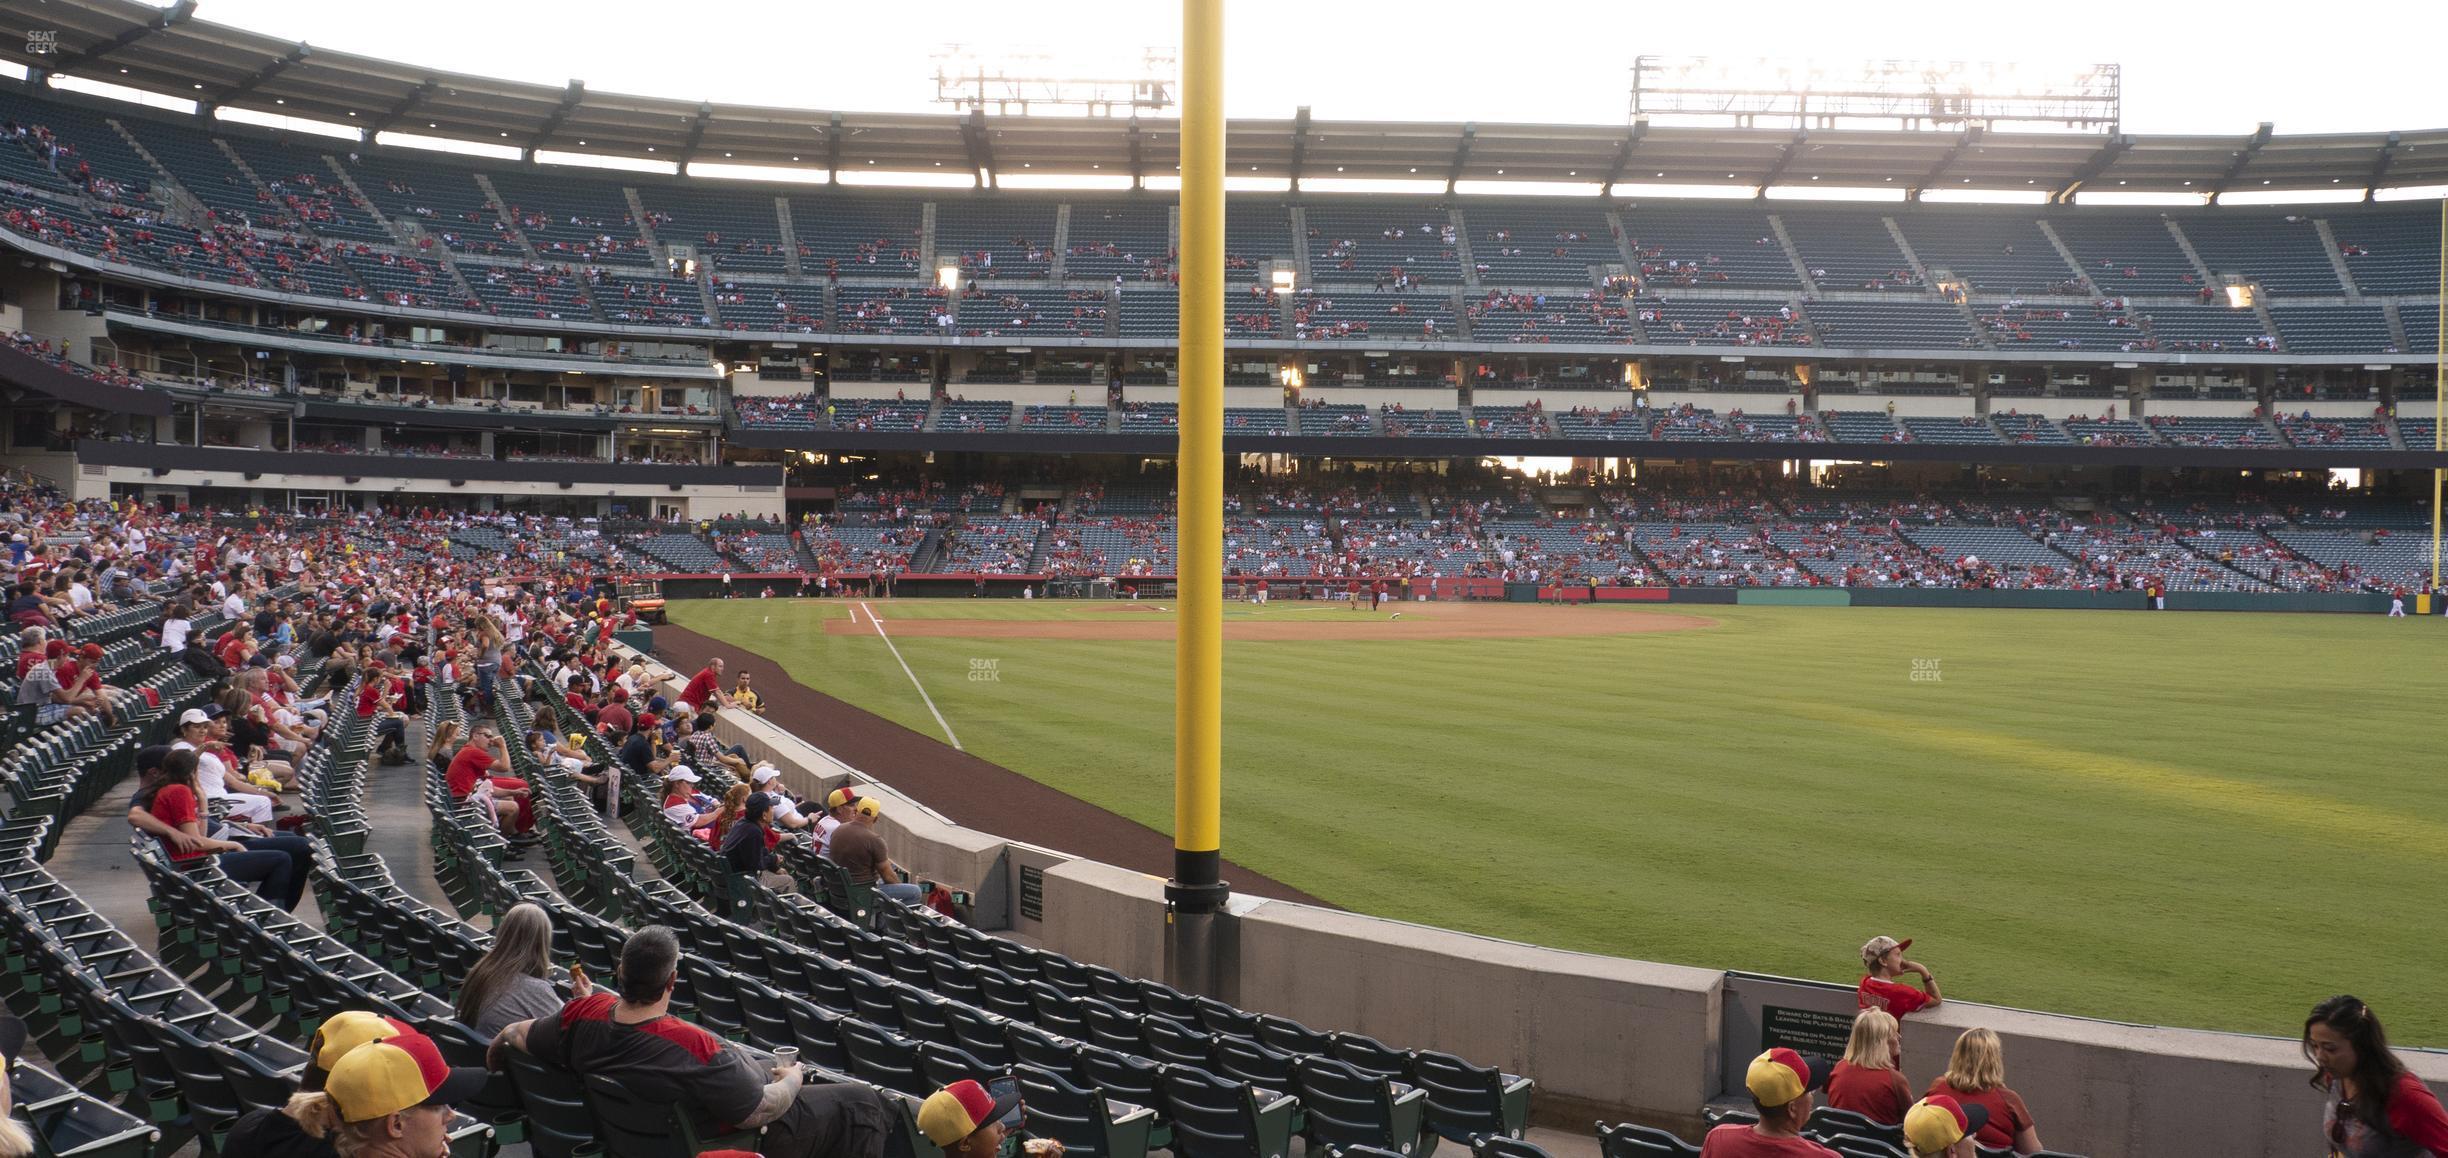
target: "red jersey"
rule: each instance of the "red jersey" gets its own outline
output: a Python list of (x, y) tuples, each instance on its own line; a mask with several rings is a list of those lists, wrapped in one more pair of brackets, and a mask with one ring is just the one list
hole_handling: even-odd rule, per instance
[(719, 686), (719, 675), (709, 666), (696, 673), (683, 690), (679, 699), (701, 710), (711, 704)]
[(490, 751), (470, 745), (463, 748), (453, 756), (446, 773), (447, 787), (455, 799), (465, 799), (473, 790), (479, 779), (485, 776), (493, 761)]
[(1840, 1158), (1836, 1152), (1809, 1139), (1798, 1137), (1770, 1137), (1759, 1134), (1750, 1124), (1728, 1123), (1714, 1128), (1705, 1136), (1700, 1158)]
[(1858, 1009), (1882, 1009), (1899, 1018), (1927, 1006), (1931, 1000), (1928, 994), (1919, 988), (1879, 979), (1871, 975), (1865, 975), (1859, 985), (1857, 992)]
[(1840, 1060), (1834, 1066), (1826, 1093), (1828, 1107), (1856, 1113), (1882, 1124), (1900, 1124), (1914, 1099), (1904, 1078), (1894, 1069), (1872, 1069)]
[(2020, 1131), (2035, 1125), (2031, 1115), (2020, 1096), (2002, 1085), (1976, 1094), (1960, 1091), (1945, 1082), (1942, 1076), (1929, 1084), (1927, 1095), (1948, 1095), (1965, 1105), (1980, 1104), (1988, 1109), (1988, 1122), (1974, 1136), (1978, 1146), (1990, 1149), (2010, 1148)]
[[(198, 819), (200, 814), (196, 797), (188, 785), (172, 783), (159, 788), (147, 810), (160, 822), (173, 828), (180, 828)], [(176, 852), (165, 840), (164, 847), (175, 863), (184, 864), (210, 854), (200, 852), (181, 854)]]

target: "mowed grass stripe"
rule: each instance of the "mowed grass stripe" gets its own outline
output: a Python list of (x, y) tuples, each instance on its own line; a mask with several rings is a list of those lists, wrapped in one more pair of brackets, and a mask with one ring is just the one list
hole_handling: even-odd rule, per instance
[[(1225, 844), (1238, 861), (1340, 904), (1392, 917), (1595, 952), (1850, 981), (1853, 947), (1875, 931), (1921, 937), (1954, 996), (2136, 1021), (2290, 1033), (2311, 1001), (2345, 989), (2388, 1004), (2407, 1041), (2448, 1045), (2431, 911), (2448, 875), (2448, 811), (2433, 788), (2429, 711), (2448, 690), (2437, 670), (2438, 624), (2341, 617), (1719, 607), (1708, 632), (1603, 635), (1628, 609), (1559, 609), (1578, 637), (1227, 644)], [(974, 752), (1162, 830), (1171, 827), (1171, 650), (1170, 643), (901, 637), (902, 649)], [(780, 657), (799, 679), (926, 731), (925, 709), (876, 641), (762, 624), (755, 607), (679, 603), (683, 623)], [(1111, 605), (918, 600), (881, 609), (894, 617), (1112, 620)], [(1001, 659), (999, 681), (968, 682), (970, 657)], [(1937, 659), (1937, 682), (1910, 680), (1913, 659)]]

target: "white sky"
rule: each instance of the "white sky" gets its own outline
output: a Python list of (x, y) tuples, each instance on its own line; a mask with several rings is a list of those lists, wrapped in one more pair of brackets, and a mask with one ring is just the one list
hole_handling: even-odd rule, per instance
[[(2084, 0), (2012, 6), (1886, 0), (1766, 0), (1673, 4), (1547, 0), (1532, 3), (1356, 0), (1227, 0), (1227, 114), (1284, 118), (1305, 103), (1317, 118), (1621, 124), (1627, 116), (1630, 60), (1640, 54), (1799, 58), (1845, 63), (1882, 58), (2123, 64), (2127, 132), (2247, 134), (2264, 119), (2286, 134), (2448, 127), (2448, 93), (2432, 57), (2448, 36), (2448, 1), (2384, 0), (2333, 10), (2259, 0), (2225, 4)], [(314, 45), (457, 71), (549, 84), (580, 78), (596, 91), (850, 111), (932, 111), (931, 52), (954, 40), (986, 50), (1045, 49), (1128, 67), (1143, 46), (1178, 44), (1178, 5), (1160, 0), (930, 0), (926, 3), (618, 0), (424, 0), (411, 6), (353, 0), (202, 0), (197, 17)]]

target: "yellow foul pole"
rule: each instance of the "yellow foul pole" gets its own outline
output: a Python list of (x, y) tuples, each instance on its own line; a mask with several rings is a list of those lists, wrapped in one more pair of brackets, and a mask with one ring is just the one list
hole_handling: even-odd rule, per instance
[(1185, 989), (1207, 991), (1213, 988), (1212, 922), (1227, 893), (1220, 876), (1220, 791), (1222, 668), (1222, 567), (1224, 229), (1223, 0), (1183, 0), (1181, 119), (1179, 400), (1175, 802), (1175, 867), (1167, 892), (1172, 908), (1171, 971)]
[[(2441, 227), (2437, 289), (2440, 295), (2437, 310), (2438, 325), (2435, 331), (2435, 366), (2434, 385), (2435, 403), (2434, 452), (2448, 448), (2448, 197), (2441, 200)], [(2431, 589), (2436, 599), (2441, 591), (2441, 555), (2443, 470), (2435, 467), (2432, 501), (2432, 550)]]

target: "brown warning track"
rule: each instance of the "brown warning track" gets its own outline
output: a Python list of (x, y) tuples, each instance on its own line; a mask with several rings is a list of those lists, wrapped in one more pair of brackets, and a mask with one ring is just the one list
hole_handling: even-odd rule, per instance
[[(1696, 630), (1717, 626), (1717, 621), (1701, 616), (1641, 610), (1626, 614), (1629, 607), (1568, 608), (1547, 605), (1461, 602), (1389, 604), (1385, 611), (1352, 610), (1338, 603), (1282, 602), (1257, 613), (1273, 618), (1226, 620), (1225, 639), (1237, 641), (1405, 641), (1639, 634)], [(1175, 634), (1170, 603), (1122, 602), (1113, 604), (1108, 615), (1090, 620), (1021, 620), (896, 617), (887, 603), (879, 614), (892, 636), (1113, 641), (1173, 640)], [(823, 630), (832, 635), (868, 635), (875, 629), (863, 619), (826, 619)]]
[[(768, 718), (811, 740), (839, 758), (964, 826), (1053, 848), (1160, 877), (1172, 875), (1172, 837), (959, 750), (792, 680), (770, 655), (756, 673), (759, 692), (768, 705)], [(732, 671), (748, 650), (668, 623), (654, 628), (655, 653), (665, 664), (683, 673), (694, 672), (717, 653), (733, 658)], [(1236, 893), (1322, 905), (1326, 902), (1227, 861), (1222, 872)], [(891, 631), (923, 621), (893, 622), (886, 617)]]

